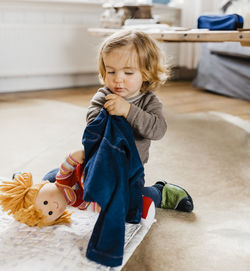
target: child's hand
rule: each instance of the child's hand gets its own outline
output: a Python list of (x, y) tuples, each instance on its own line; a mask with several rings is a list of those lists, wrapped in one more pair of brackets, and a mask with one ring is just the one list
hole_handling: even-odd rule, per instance
[(131, 106), (130, 103), (120, 96), (115, 94), (110, 94), (106, 96), (106, 98), (107, 102), (104, 105), (104, 107), (109, 113), (111, 115), (124, 116), (122, 117), (127, 118), (128, 112), (129, 114), (130, 106)]

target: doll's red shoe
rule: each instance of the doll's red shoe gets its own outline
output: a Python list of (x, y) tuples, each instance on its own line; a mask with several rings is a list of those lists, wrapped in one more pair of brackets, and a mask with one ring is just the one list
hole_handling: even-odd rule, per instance
[(151, 225), (153, 223), (155, 216), (155, 205), (152, 199), (148, 197), (144, 196), (143, 197), (143, 202), (142, 213), (141, 224), (146, 225)]

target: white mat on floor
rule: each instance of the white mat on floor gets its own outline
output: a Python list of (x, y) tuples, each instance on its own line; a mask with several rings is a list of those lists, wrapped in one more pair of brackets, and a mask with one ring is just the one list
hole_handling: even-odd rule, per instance
[(151, 226), (153, 221), (147, 225), (137, 224), (126, 224), (125, 245), (125, 249), (123, 265), (115, 268), (111, 268), (100, 265), (88, 260), (85, 256), (87, 246), (94, 225), (98, 215), (96, 213), (80, 211), (74, 208), (74, 212), (72, 215), (72, 222), (70, 226), (62, 225), (56, 225), (39, 229), (36, 227), (29, 227), (24, 224), (18, 223), (10, 216), (0, 210), (0, 262), (1, 270), (12, 271), (72, 271), (90, 271), (101, 270), (105, 271), (110, 270), (116, 271), (121, 270), (136, 248), (140, 243)]
[[(47, 171), (60, 165), (66, 154), (80, 147), (82, 135), (85, 125), (86, 108), (82, 108), (65, 103), (46, 100), (24, 100), (20, 103), (8, 104), (1, 104), (0, 113), (1, 132), (0, 137), (0, 162), (1, 166), (0, 175), (10, 178), (13, 172), (20, 171), (32, 171), (34, 183), (39, 182)], [(95, 214), (74, 209), (71, 226), (59, 225), (40, 229), (28, 227), (15, 221), (0, 210), (0, 270), (12, 271), (51, 271), (72, 270), (76, 271), (109, 270), (105, 267), (87, 260), (85, 254), (88, 242), (97, 217)], [(126, 224), (126, 244), (122, 266), (112, 270), (120, 270), (131, 256), (150, 228), (153, 222), (152, 220), (147, 226)]]

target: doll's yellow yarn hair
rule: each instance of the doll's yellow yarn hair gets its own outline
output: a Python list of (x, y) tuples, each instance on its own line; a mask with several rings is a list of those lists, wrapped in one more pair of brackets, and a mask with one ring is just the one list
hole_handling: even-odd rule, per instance
[(51, 223), (46, 222), (46, 216), (43, 215), (42, 211), (36, 208), (35, 203), (37, 195), (40, 190), (48, 181), (43, 182), (38, 184), (33, 184), (32, 175), (31, 173), (23, 173), (19, 174), (16, 174), (13, 180), (8, 180), (0, 182), (0, 203), (2, 207), (3, 211), (7, 211), (9, 214), (13, 214), (13, 216), (16, 220), (29, 226), (36, 226), (41, 227), (55, 224), (66, 223), (70, 223), (71, 219), (70, 218), (71, 214), (67, 209), (57, 220), (50, 222)]

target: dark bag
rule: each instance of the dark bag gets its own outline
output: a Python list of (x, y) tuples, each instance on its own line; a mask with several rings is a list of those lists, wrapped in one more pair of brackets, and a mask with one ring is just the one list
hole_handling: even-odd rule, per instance
[(219, 15), (215, 16), (213, 15), (209, 16), (209, 15), (200, 16), (198, 19), (198, 28), (203, 28), (211, 30), (235, 30), (239, 28), (243, 28), (243, 26), (244, 20), (242, 16), (237, 14), (231, 14), (227, 15)]

